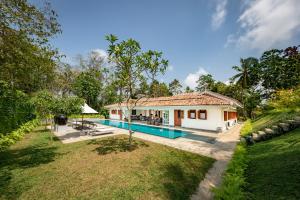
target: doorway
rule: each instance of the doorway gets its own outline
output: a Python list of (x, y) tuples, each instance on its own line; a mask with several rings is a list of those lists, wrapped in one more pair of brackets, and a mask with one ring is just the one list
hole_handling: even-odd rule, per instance
[(174, 110), (174, 126), (181, 126), (181, 120), (183, 117), (183, 111), (181, 110)]

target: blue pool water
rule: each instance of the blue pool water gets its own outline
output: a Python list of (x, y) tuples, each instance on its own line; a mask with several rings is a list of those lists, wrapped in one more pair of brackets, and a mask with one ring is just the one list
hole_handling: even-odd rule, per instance
[[(215, 142), (215, 138), (211, 137), (193, 134), (191, 132), (173, 129), (164, 128), (151, 126), (139, 124), (133, 124), (135, 123), (131, 124), (131, 129), (134, 131), (140, 132), (144, 133), (163, 137), (173, 139), (180, 137), (188, 138), (190, 139), (202, 141), (209, 143), (213, 143)], [(111, 126), (124, 129), (128, 129), (128, 123), (120, 121), (108, 120), (100, 120), (99, 123), (104, 125)]]
[[(131, 124), (131, 130), (134, 131), (145, 133), (149, 134), (173, 139), (184, 136), (189, 133), (189, 132), (178, 130), (163, 128), (158, 127), (150, 126), (139, 124)], [(99, 120), (100, 124), (116, 127), (124, 129), (128, 129), (128, 123), (119, 121), (109, 120)]]

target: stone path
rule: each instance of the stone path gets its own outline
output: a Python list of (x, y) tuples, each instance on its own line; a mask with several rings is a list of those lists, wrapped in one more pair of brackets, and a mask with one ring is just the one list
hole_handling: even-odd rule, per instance
[(227, 132), (226, 135), (219, 137), (217, 142), (216, 145), (217, 146), (221, 149), (226, 149), (226, 153), (224, 155), (222, 151), (220, 151), (217, 157), (215, 157), (217, 160), (214, 164), (212, 168), (208, 171), (205, 177), (201, 182), (198, 188), (196, 193), (191, 197), (191, 200), (208, 200), (213, 199), (213, 195), (211, 191), (212, 188), (217, 187), (221, 184), (222, 176), (224, 172), (226, 169), (227, 165), (231, 158), (237, 142), (238, 142), (241, 125), (237, 125)]

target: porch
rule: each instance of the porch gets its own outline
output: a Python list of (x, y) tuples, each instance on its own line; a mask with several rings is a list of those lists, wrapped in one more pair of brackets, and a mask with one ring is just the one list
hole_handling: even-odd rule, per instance
[[(136, 110), (132, 110), (131, 116), (131, 120), (134, 122), (137, 122), (150, 125), (154, 125), (159, 126), (161, 125), (165, 126), (169, 126), (169, 110), (148, 109), (147, 109), (134, 109)], [(126, 114), (125, 112), (125, 116), (128, 116), (127, 112)], [(126, 117), (123, 119), (127, 120)]]

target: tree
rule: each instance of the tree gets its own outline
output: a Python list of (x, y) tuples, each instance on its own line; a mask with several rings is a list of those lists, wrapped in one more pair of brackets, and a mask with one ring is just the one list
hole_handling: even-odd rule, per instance
[(300, 83), (300, 54), (298, 48), (300, 47), (289, 47), (284, 50), (273, 49), (268, 51), (264, 52), (260, 59), (260, 65), (262, 81), (262, 85), (267, 91), (267, 98), (275, 91), (281, 89), (290, 89), (296, 86)]
[(128, 112), (129, 145), (131, 146), (133, 132), (131, 130), (131, 114), (133, 109), (141, 98), (147, 96), (147, 94), (140, 94), (141, 89), (140, 87), (142, 82), (148, 79), (151, 81), (155, 80), (156, 76), (164, 72), (167, 66), (168, 62), (162, 58), (162, 53), (154, 51), (142, 52), (140, 45), (136, 40), (130, 39), (119, 42), (117, 37), (113, 35), (109, 35), (105, 37), (109, 44), (108, 51), (109, 55), (109, 59), (112, 64), (114, 64), (114, 75), (116, 87), (118, 91), (118, 99), (117, 101), (120, 106), (122, 102), (125, 102)]
[(181, 93), (182, 86), (179, 81), (180, 80), (175, 79), (170, 83), (169, 84), (169, 90), (172, 95), (176, 95)]
[(257, 59), (252, 57), (248, 57), (250, 58), (243, 59), (241, 58), (240, 60), (241, 66), (233, 66), (232, 68), (238, 72), (238, 73), (231, 78), (233, 80), (231, 81), (236, 81), (236, 83), (241, 85), (243, 89), (246, 89), (255, 85), (259, 82), (259, 75), (258, 71), (259, 63)]
[(73, 90), (76, 95), (80, 97), (85, 99), (88, 104), (93, 106), (94, 107), (95, 107), (97, 103), (97, 99), (100, 93), (101, 88), (101, 84), (99, 80), (95, 76), (95, 74), (89, 71), (83, 71), (75, 78), (73, 86)]
[(67, 97), (55, 97), (51, 108), (51, 112), (54, 116), (62, 114), (68, 116), (72, 114), (81, 114), (82, 112), (82, 107), (84, 104), (85, 100), (76, 96), (71, 96)]
[(33, 104), (34, 104), (37, 115), (40, 119), (45, 120), (45, 130), (47, 127), (47, 122), (50, 117), (51, 119), (52, 109), (53, 107), (56, 102), (53, 101), (55, 100), (53, 94), (48, 91), (44, 90), (43, 91), (39, 91), (32, 99)]
[[(75, 96), (65, 96), (63, 97), (59, 96), (55, 96), (50, 92), (46, 90), (44, 90), (36, 93), (34, 97), (33, 96), (32, 101), (35, 106), (36, 112), (38, 116), (40, 118), (45, 120), (47, 125), (47, 123), (48, 119), (52, 117), (57, 115), (62, 114), (67, 116), (71, 114), (80, 114), (81, 112), (82, 107), (84, 104), (84, 100)], [(46, 125), (45, 128), (46, 130)]]
[(43, 11), (36, 8), (25, 0), (2, 0), (0, 3), (0, 62), (1, 69), (0, 74), (0, 79), (5, 81), (13, 87), (21, 90), (27, 93), (33, 92), (50, 86), (54, 78), (54, 74), (56, 66), (54, 61), (57, 59), (57, 51), (52, 49), (48, 42), (49, 38), (54, 35), (61, 32), (59, 24), (57, 22), (57, 16), (48, 3), (44, 7)]
[(213, 88), (215, 81), (212, 76), (211, 74), (206, 74), (204, 75), (200, 75), (199, 78), (196, 83), (197, 83), (196, 91), (197, 91), (201, 92), (207, 90), (205, 89), (211, 90)]
[(62, 96), (69, 95), (72, 93), (73, 87), (75, 80), (79, 73), (80, 72), (75, 70), (68, 64), (64, 63), (60, 63), (58, 70), (56, 74), (55, 83), (53, 88), (52, 89), (52, 90), (58, 92), (56, 93), (61, 93)]
[(192, 90), (188, 85), (185, 89), (185, 92), (188, 93), (194, 92), (193, 88)]
[(149, 96), (151, 97), (155, 97), (170, 96), (169, 88), (168, 87), (165, 83), (161, 83), (155, 80), (155, 82), (154, 80), (150, 86), (150, 92)]
[(168, 60), (162, 59), (162, 52), (159, 52), (150, 50), (148, 51), (143, 53), (139, 56), (137, 58), (138, 61), (144, 71), (150, 80), (151, 82), (155, 81), (157, 76), (160, 74), (164, 74), (167, 68), (168, 64)]

